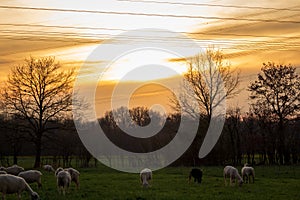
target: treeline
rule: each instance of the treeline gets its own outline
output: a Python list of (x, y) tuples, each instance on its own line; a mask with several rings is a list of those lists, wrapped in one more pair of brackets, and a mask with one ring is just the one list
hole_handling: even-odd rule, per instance
[[(207, 129), (207, 124), (205, 124), (205, 116), (202, 116), (200, 126), (194, 141), (187, 151), (172, 165), (176, 166), (215, 165), (223, 165), (229, 163), (236, 165), (242, 164), (246, 162), (253, 165), (268, 164), (280, 164), (278, 150), (280, 142), (279, 141), (278, 124), (266, 119), (261, 119), (253, 113), (242, 115), (238, 109), (228, 111), (222, 134), (215, 146), (208, 156), (203, 159), (198, 159), (198, 153)], [(99, 123), (106, 135), (113, 143), (126, 150), (133, 152), (148, 152), (158, 150), (170, 142), (176, 135), (180, 122), (180, 115), (173, 114), (168, 116), (163, 116), (144, 107), (136, 107), (129, 110), (132, 122), (130, 122), (123, 116), (126, 109), (123, 107), (113, 111), (107, 112), (104, 117), (99, 119)], [(78, 135), (72, 120), (64, 121), (52, 121), (50, 125), (56, 128), (52, 131), (48, 131), (43, 139), (42, 146), (42, 163), (49, 163), (59, 166), (67, 166), (75, 162), (77, 166), (86, 167), (96, 164), (95, 159), (91, 156), (82, 143)], [(1, 115), (0, 119), (1, 128), (0, 141), (0, 153), (1, 165), (8, 165), (8, 157), (13, 158), (13, 162), (17, 163), (19, 156), (26, 156), (35, 154), (34, 146), (30, 140), (30, 133), (23, 131), (22, 127), (28, 122), (17, 117), (9, 117)], [(285, 132), (286, 138), (285, 142), (288, 152), (284, 158), (284, 164), (298, 164), (300, 160), (300, 117), (296, 117), (286, 121)], [(139, 138), (130, 136), (120, 129), (119, 124), (123, 126), (130, 126), (133, 121), (138, 126), (145, 126), (151, 123), (150, 115), (157, 126), (166, 119), (164, 126), (157, 134), (149, 138)]]
[[(66, 120), (64, 121), (52, 121), (49, 123), (49, 127), (54, 127), (54, 129), (45, 133), (42, 142), (42, 156), (41, 164), (51, 164), (54, 166), (71, 166), (71, 163), (75, 163), (77, 167), (86, 167), (97, 164), (81, 142), (74, 125), (73, 120)], [(0, 165), (4, 166), (8, 166), (12, 164), (18, 164), (18, 156), (34, 156), (36, 152), (36, 148), (33, 140), (32, 139), (32, 133), (26, 129), (27, 120), (20, 118), (20, 116), (7, 117), (6, 115), (0, 115)]]

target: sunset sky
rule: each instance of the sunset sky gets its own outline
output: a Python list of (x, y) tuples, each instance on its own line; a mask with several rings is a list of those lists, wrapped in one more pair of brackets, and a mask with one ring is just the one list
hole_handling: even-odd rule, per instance
[[(7, 77), (9, 71), (12, 66), (23, 63), (24, 59), (30, 56), (54, 56), (65, 68), (74, 67), (78, 68), (85, 66), (87, 76), (93, 75), (93, 69), (102, 63), (112, 64), (103, 78), (101, 91), (97, 91), (96, 100), (99, 115), (101, 115), (108, 109), (107, 105), (115, 83), (121, 79), (124, 88), (138, 80), (148, 82), (158, 79), (163, 79), (167, 82), (171, 80), (171, 75), (162, 73), (149, 73), (144, 76), (132, 76), (123, 80), (122, 76), (131, 71), (137, 66), (144, 65), (167, 65), (179, 73), (185, 72), (185, 64), (173, 61), (179, 58), (170, 53), (150, 50), (133, 52), (123, 56), (118, 60), (112, 63), (110, 59), (88, 60), (88, 56), (101, 44), (111, 45), (130, 44), (139, 38), (125, 37), (118, 37), (118, 35), (130, 30), (146, 28), (163, 29), (179, 33), (193, 40), (202, 48), (210, 46), (221, 49), (232, 66), (240, 69), (242, 82), (240, 86), (241, 94), (237, 97), (229, 101), (228, 106), (241, 106), (245, 112), (248, 104), (246, 87), (256, 76), (264, 62), (272, 61), (281, 64), (291, 64), (299, 69), (300, 65), (300, 0), (283, 1), (279, 0), (253, 1), (229, 0), (225, 1), (213, 0), (191, 0), (187, 1), (171, 0), (121, 0), (93, 1), (71, 0), (58, 1), (48, 0), (41, 1), (37, 0), (0, 0), (0, 81), (3, 82)], [(156, 102), (167, 105), (169, 92), (160, 85), (151, 84), (138, 89), (130, 105), (144, 105), (149, 107)], [(162, 43), (170, 40), (173, 45), (184, 46), (185, 40), (181, 38), (166, 38), (162, 36), (157, 39)], [(120, 99), (127, 95), (125, 88), (124, 93), (119, 95)]]

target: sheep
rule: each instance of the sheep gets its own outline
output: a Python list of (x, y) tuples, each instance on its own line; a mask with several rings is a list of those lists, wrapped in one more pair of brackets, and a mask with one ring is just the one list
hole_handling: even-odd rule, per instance
[(245, 162), (244, 167), (250, 167), (250, 164), (246, 163)]
[(189, 183), (192, 177), (194, 178), (194, 182), (198, 181), (196, 182), (201, 183), (202, 181), (202, 177), (203, 173), (201, 169), (195, 168), (194, 168), (190, 171), (189, 178)]
[(255, 173), (254, 169), (253, 167), (245, 166), (241, 169), (241, 171), (242, 177), (244, 182), (246, 182), (250, 183), (250, 178), (251, 180), (250, 176), (252, 176), (252, 183), (254, 183)]
[(3, 174), (7, 174), (7, 172), (5, 171), (0, 170), (0, 175)]
[(50, 172), (55, 172), (54, 168), (50, 165), (44, 165), (43, 167), (45, 171)]
[(0, 175), (0, 191), (2, 194), (2, 199), (4, 200), (6, 195), (6, 194), (10, 194), (17, 193), (18, 195), (18, 199), (20, 200), (21, 198), (21, 193), (25, 190), (29, 192), (32, 200), (36, 200), (40, 199), (38, 194), (32, 190), (30, 186), (26, 182), (23, 178), (16, 176), (8, 174), (4, 174), (6, 175)]
[(76, 184), (76, 188), (79, 189), (79, 184), (80, 186), (79, 179), (79, 175), (80, 175), (79, 171), (75, 170), (77, 169), (71, 168), (68, 168), (64, 169), (64, 170), (69, 172), (71, 176), (71, 181), (75, 183)]
[(63, 193), (64, 196), (65, 194), (67, 189), (68, 189), (71, 182), (71, 176), (69, 172), (64, 170), (62, 170), (58, 172), (56, 176), (57, 178), (57, 185), (59, 193)]
[(5, 171), (9, 174), (17, 176), (20, 172), (24, 171), (24, 168), (17, 165), (14, 165), (10, 167), (4, 168), (4, 172)]
[(224, 173), (223, 171), (225, 185), (226, 187), (226, 177), (229, 177), (230, 179), (230, 184), (231, 186), (234, 180), (235, 184), (237, 179), (239, 186), (242, 186), (243, 182), (243, 181), (240, 175), (239, 174), (237, 169), (231, 166), (226, 166), (224, 169)]
[(149, 185), (149, 181), (152, 180), (152, 173), (151, 169), (146, 168), (142, 170), (141, 169), (140, 175), (140, 179), (143, 186), (144, 187), (148, 187)]
[(57, 176), (59, 172), (65, 170), (63, 169), (64, 168), (58, 167), (55, 172), (55, 176)]
[(55, 176), (57, 176), (57, 174), (61, 171), (65, 171), (69, 172), (69, 173), (71, 176), (71, 181), (75, 183), (76, 184), (76, 188), (79, 189), (80, 184), (79, 182), (79, 178), (80, 172), (77, 170), (73, 168), (66, 168), (64, 169), (60, 167), (55, 171)]
[(38, 188), (41, 188), (42, 186), (41, 179), (42, 173), (40, 171), (36, 170), (27, 170), (29, 171), (24, 171), (19, 173), (18, 176), (24, 178), (26, 182), (30, 184), (31, 183), (37, 182), (36, 183), (38, 184)]

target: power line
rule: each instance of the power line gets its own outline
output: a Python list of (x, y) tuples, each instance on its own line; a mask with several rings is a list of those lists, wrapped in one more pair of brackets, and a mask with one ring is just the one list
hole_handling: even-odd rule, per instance
[[(88, 43), (100, 43), (99, 39), (103, 40), (109, 38), (114, 37), (117, 39), (129, 40), (134, 41), (140, 40), (141, 41), (149, 41), (149, 40), (163, 43), (168, 42), (176, 43), (182, 45), (182, 41), (184, 41), (184, 38), (172, 37), (174, 38), (166, 37), (155, 37), (149, 38), (145, 36), (136, 37), (112, 35), (110, 34), (88, 34), (80, 35), (83, 33), (75, 33), (52, 31), (40, 31), (6, 30), (2, 30), (0, 32), (5, 33), (12, 33), (12, 35), (1, 35), (6, 38), (1, 38), (3, 39), (38, 41), (42, 40), (45, 41), (61, 41), (65, 42)], [(277, 50), (286, 50), (288, 46), (289, 47), (297, 48), (299, 44), (294, 42), (296, 41), (288, 42), (284, 41), (284, 42), (276, 40), (277, 41), (257, 41), (236, 39), (232, 39), (228, 41), (212, 39), (195, 39), (197, 43), (208, 46), (210, 44), (219, 45), (223, 46), (222, 49), (235, 49), (239, 50), (248, 49), (257, 50), (268, 49), (277, 47)], [(290, 40), (299, 39), (299, 37), (281, 37), (281, 39)], [(102, 28), (96, 27), (98, 29), (113, 30), (108, 28)], [(18, 24), (18, 26), (29, 26), (31, 25), (26, 25)], [(15, 24), (1, 24), (4, 25), (17, 25)], [(112, 29), (115, 30), (125, 30), (123, 29)], [(45, 25), (40, 26), (45, 28)], [(88, 27), (80, 27), (83, 28), (90, 28)], [(104, 36), (100, 39), (99, 36)], [(67, 27), (70, 28), (76, 28), (74, 27)], [(65, 26), (60, 28), (66, 28)], [(83, 40), (87, 38), (89, 40)], [(37, 26), (36, 24), (32, 26)], [(292, 48), (288, 48), (290, 50)], [(34, 36), (34, 38), (31, 37)]]
[(162, 1), (148, 0), (118, 0), (116, 1), (125, 2), (144, 3), (150, 3), (161, 4), (176, 5), (191, 6), (210, 7), (214, 7), (229, 8), (248, 9), (257, 9), (266, 10), (285, 11), (300, 11), (300, 9), (281, 8), (268, 7), (256, 6), (243, 6), (231, 5), (217, 4), (199, 3), (191, 3), (185, 2), (187, 3), (179, 2)]
[(87, 10), (69, 9), (52, 8), (32, 7), (12, 6), (0, 6), (1, 9), (9, 9), (30, 10), (48, 11), (63, 12), (68, 12), (89, 13), (98, 14), (119, 15), (127, 15), (138, 16), (157, 17), (161, 17), (180, 18), (201, 19), (215, 20), (219, 20), (240, 21), (248, 21), (257, 22), (276, 23), (285, 23), (300, 24), (300, 21), (284, 20), (264, 19), (239, 18), (233, 17), (226, 17), (206, 16), (198, 16), (180, 15), (168, 14), (148, 13), (127, 12), (106, 11)]
[[(178, 42), (183, 42), (188, 38), (161, 36), (157, 37), (137, 36), (115, 35), (107, 34), (92, 34), (76, 33), (70, 32), (48, 31), (31, 31), (17, 30), (0, 30), (1, 36), (10, 37), (14, 35), (17, 36), (22, 36), (25, 40), (24, 36), (31, 37), (33, 36), (41, 38), (42, 37), (71, 39), (88, 39), (95, 40), (99, 39), (103, 40), (108, 38), (125, 39), (136, 41), (137, 40), (169, 42), (173, 42), (174, 43)], [(226, 39), (228, 40), (220, 39), (207, 39), (201, 38), (203, 39), (193, 39), (200, 43), (214, 43), (220, 45), (247, 45), (251, 44), (260, 45), (270, 46), (281, 45), (290, 45), (297, 46), (297, 43), (294, 41), (286, 42), (288, 41), (282, 41), (274, 40), (276, 41), (263, 40), (259, 40), (255, 41), (247, 39)], [(285, 38), (285, 40), (294, 40), (295, 37), (289, 39)], [(12, 35), (4, 35), (10, 33)], [(300, 37), (297, 38), (300, 39)]]
[[(62, 26), (52, 25), (32, 24), (18, 24), (0, 23), (0, 26), (24, 27), (28, 27), (47, 28), (55, 28), (66, 29), (91, 30), (118, 31), (133, 31), (130, 29), (110, 28), (100, 27), (96, 27), (76, 26)], [(180, 31), (176, 32), (173, 33), (175, 33), (191, 35), (200, 35), (229, 36), (245, 37), (264, 38), (284, 39), (300, 39), (300, 36), (287, 36), (267, 35), (263, 35), (243, 34), (227, 33), (211, 32), (213, 31), (207, 32), (189, 32)], [(168, 31), (160, 30), (153, 30), (153, 32), (160, 32), (165, 33)]]
[(48, 28), (54, 28), (71, 29), (75, 29), (92, 30), (105, 30), (122, 31), (130, 31), (129, 29), (111, 28), (100, 27), (96, 27), (78, 26), (66, 26), (52, 25), (34, 24), (15, 24), (5, 23), (1, 23), (0, 26), (14, 26), (19, 27), (17, 26), (25, 27), (23, 26), (27, 27), (25, 26), (31, 27)]
[[(264, 42), (258, 43), (260, 42), (254, 43), (256, 42), (248, 41), (251, 42), (247, 44), (242, 43), (242, 44), (237, 43), (237, 44), (230, 41), (227, 42), (229, 43), (224, 42), (208, 41), (198, 41), (196, 42), (202, 45), (200, 46), (205, 48), (209, 47), (212, 43), (215, 45), (220, 45), (223, 47), (220, 49), (241, 50), (250, 50), (254, 51), (265, 50), (286, 50), (295, 51), (295, 50), (299, 51), (299, 44), (293, 43), (295, 42), (285, 43), (272, 43)], [(28, 36), (14, 37), (10, 35), (4, 35), (5, 37), (4, 39), (22, 40), (27, 41), (60, 41), (65, 42), (88, 43), (100, 43), (100, 41), (94, 39), (93, 41), (89, 40), (84, 40), (81, 38), (63, 38), (62, 40), (62, 36), (56, 37), (48, 37), (42, 36), (44, 37), (36, 36), (32, 37), (32, 35)], [(117, 39), (121, 39), (124, 41), (128, 40), (129, 42), (136, 41), (141, 41), (148, 40), (147, 38), (146, 38), (121, 37)], [(172, 41), (168, 41), (177, 45), (182, 45), (185, 43), (183, 42), (170, 40)], [(156, 42), (165, 43), (167, 39), (159, 39), (155, 38)], [(152, 41), (154, 41), (154, 39), (149, 39)]]

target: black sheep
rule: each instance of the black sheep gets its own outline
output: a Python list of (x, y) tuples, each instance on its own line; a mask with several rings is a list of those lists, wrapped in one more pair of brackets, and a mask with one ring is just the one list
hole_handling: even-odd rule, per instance
[(202, 170), (197, 168), (193, 168), (190, 172), (189, 177), (189, 183), (192, 177), (194, 178), (194, 182), (198, 181), (196, 182), (201, 183), (202, 179), (202, 174), (203, 174)]

